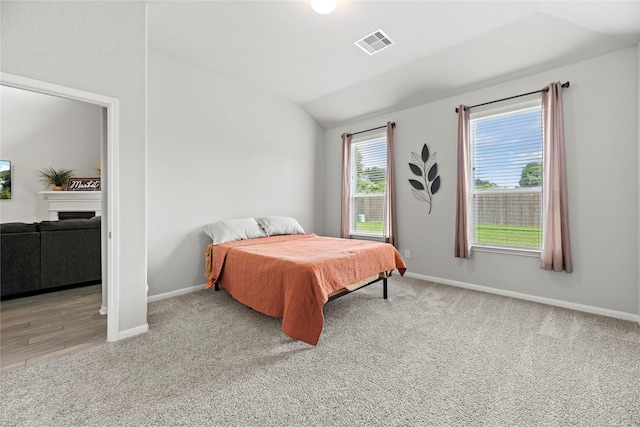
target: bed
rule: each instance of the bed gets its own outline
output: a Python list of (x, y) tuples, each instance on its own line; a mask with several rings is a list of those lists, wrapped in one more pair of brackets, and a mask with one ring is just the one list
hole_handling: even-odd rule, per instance
[[(289, 336), (312, 345), (317, 345), (323, 326), (323, 306), (329, 300), (378, 281), (383, 281), (383, 297), (386, 297), (387, 278), (396, 268), (402, 276), (407, 269), (398, 251), (390, 244), (368, 241), (336, 238), (319, 236), (313, 233), (304, 233), (301, 227), (275, 229), (264, 224), (264, 218), (258, 218), (260, 227), (264, 234), (252, 229), (243, 234), (248, 238), (216, 239), (214, 234), (210, 234), (215, 240), (205, 248), (205, 275), (208, 280), (207, 288), (222, 286), (234, 299), (266, 315), (282, 318), (282, 331)], [(281, 222), (281, 217), (265, 217), (272, 220), (276, 218)]]

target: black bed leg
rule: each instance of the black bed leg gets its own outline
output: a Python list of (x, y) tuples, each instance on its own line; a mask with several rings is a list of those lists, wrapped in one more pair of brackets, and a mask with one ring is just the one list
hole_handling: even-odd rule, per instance
[(215, 291), (219, 291), (220, 287), (219, 289), (219, 284), (217, 283), (215, 283), (214, 286)]
[(384, 278), (383, 281), (383, 299), (387, 299), (387, 278)]

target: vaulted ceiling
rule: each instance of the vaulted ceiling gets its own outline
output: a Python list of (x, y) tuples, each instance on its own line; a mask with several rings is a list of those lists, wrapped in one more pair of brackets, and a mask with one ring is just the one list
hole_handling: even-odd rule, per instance
[[(376, 114), (414, 106), (529, 74), (539, 72), (635, 45), (640, 41), (640, 1), (356, 1), (338, 0), (337, 10), (328, 15), (315, 14), (307, 0), (283, 1), (150, 1), (148, 8), (148, 33), (149, 49), (266, 91), (301, 105), (324, 127), (328, 128)], [(382, 29), (395, 44), (370, 57), (353, 43), (376, 29)]]

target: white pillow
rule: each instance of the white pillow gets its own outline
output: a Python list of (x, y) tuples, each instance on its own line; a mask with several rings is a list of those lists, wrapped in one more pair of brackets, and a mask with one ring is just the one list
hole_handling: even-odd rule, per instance
[(214, 223), (208, 224), (203, 227), (204, 231), (213, 241), (214, 245), (232, 241), (256, 238), (268, 237), (254, 218), (244, 218), (242, 219), (234, 219), (222, 220)]
[(290, 217), (274, 216), (267, 216), (269, 217), (256, 218), (256, 220), (260, 226), (268, 236), (288, 234), (306, 234), (296, 219)]

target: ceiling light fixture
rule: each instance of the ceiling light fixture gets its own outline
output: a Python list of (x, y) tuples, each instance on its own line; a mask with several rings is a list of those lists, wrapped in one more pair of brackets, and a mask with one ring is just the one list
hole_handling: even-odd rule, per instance
[(332, 12), (336, 9), (337, 4), (337, 0), (311, 0), (311, 5), (314, 11), (320, 14), (328, 14)]

